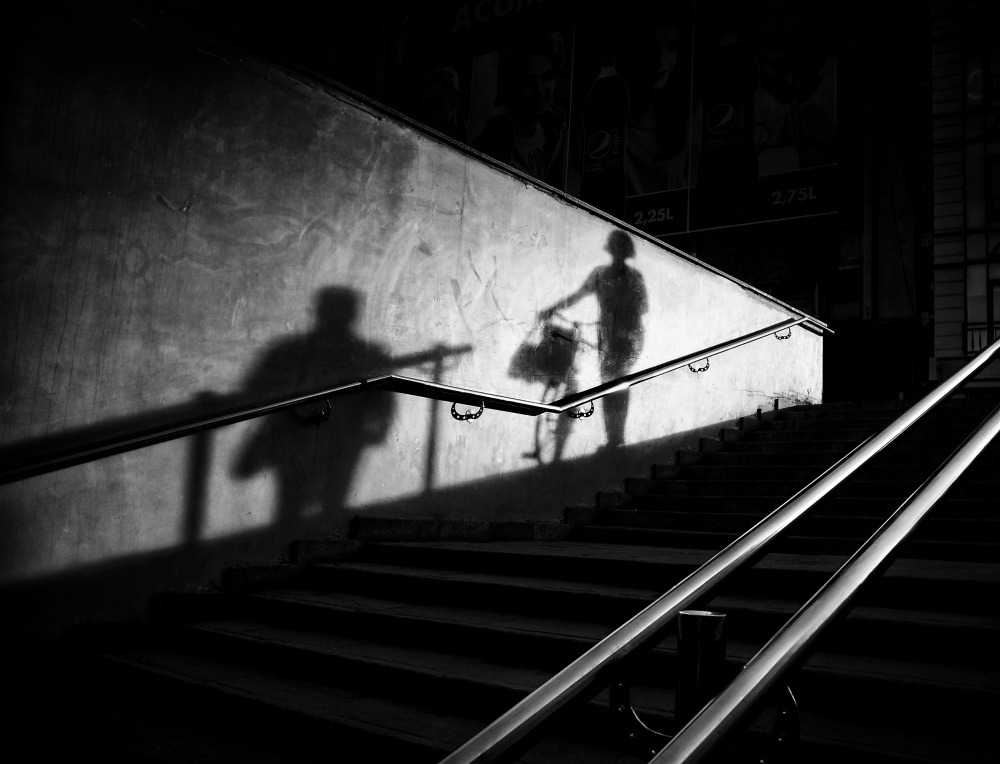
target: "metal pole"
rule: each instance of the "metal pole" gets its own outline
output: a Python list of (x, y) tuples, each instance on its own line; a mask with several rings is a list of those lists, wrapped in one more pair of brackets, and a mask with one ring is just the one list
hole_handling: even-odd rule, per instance
[(723, 686), (726, 644), (724, 634), (725, 614), (717, 612), (696, 610), (683, 610), (678, 613), (677, 688), (675, 703), (675, 721), (677, 730), (683, 727)]

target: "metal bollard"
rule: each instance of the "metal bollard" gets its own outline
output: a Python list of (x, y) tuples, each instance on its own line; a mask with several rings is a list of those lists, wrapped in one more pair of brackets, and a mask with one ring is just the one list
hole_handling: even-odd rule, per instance
[(678, 612), (677, 687), (675, 706), (676, 729), (680, 730), (723, 686), (726, 645), (724, 635), (724, 613), (695, 610), (686, 610)]

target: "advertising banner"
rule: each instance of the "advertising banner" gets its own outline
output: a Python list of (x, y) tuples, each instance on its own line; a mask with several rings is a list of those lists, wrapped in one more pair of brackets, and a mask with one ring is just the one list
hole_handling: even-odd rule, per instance
[(399, 3), (391, 23), (390, 61), (386, 69), (385, 102), (390, 106), (459, 141), (560, 190), (565, 190), (570, 147), (570, 105), (574, 31), (563, 4), (539, 0), (481, 0), (477, 2), (413, 3)]
[(628, 1), (591, 10), (552, 0), (484, 0), (435, 4), (432, 11), (398, 5), (386, 81), (387, 104), (456, 139), (657, 237), (717, 228), (826, 214), (838, 211), (838, 179), (836, 163), (836, 56), (828, 11), (804, 0), (708, 0)]
[(582, 199), (655, 236), (835, 212), (837, 208), (835, 58), (821, 11), (804, 2), (761, 0), (755, 3), (680, 0), (662, 3), (631, 3), (615, 21), (581, 19), (577, 25), (574, 95), (576, 121), (582, 144), (578, 157), (579, 186), (568, 189)]

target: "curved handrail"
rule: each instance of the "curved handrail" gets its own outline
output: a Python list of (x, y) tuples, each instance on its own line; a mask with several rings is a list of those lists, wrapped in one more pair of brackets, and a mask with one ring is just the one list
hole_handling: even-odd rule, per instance
[(740, 722), (741, 718), (778, 685), (782, 677), (804, 657), (825, 628), (846, 609), (861, 586), (888, 563), (897, 549), (912, 533), (934, 505), (1000, 431), (1000, 405), (979, 426), (810, 599), (743, 668), (737, 676), (681, 729), (652, 760), (649, 764), (693, 764), (701, 760)]
[(733, 349), (794, 326), (815, 322), (811, 318), (802, 317), (783, 321), (773, 325), (621, 377), (549, 403), (527, 401), (522, 399), (477, 392), (462, 388), (392, 375), (368, 381), (382, 388), (398, 392), (473, 405), (485, 404), (487, 408), (530, 416), (535, 416), (545, 413), (563, 413), (600, 398), (688, 365), (693, 362)]
[(682, 610), (687, 609), (706, 596), (729, 575), (763, 555), (767, 546), (822, 498), (832, 491), (990, 361), (1000, 348), (999, 340), (921, 399), (883, 430), (869, 438), (729, 545), (518, 703), (447, 757), (439, 764), (468, 764), (495, 760), (580, 694), (595, 689), (615, 664), (660, 636), (662, 629)]
[(536, 402), (392, 374), (358, 381), (269, 403), (242, 408), (235, 411), (153, 429), (137, 434), (116, 438), (4, 467), (0, 473), (0, 485), (182, 437), (312, 403), (320, 402), (337, 395), (373, 389), (381, 389), (410, 395), (483, 407), (520, 415), (535, 416), (545, 413), (563, 413), (594, 400), (685, 366), (695, 361), (721, 353), (797, 325), (804, 325), (811, 330), (830, 331), (824, 324), (809, 316), (785, 320), (770, 326), (596, 386), (550, 403)]

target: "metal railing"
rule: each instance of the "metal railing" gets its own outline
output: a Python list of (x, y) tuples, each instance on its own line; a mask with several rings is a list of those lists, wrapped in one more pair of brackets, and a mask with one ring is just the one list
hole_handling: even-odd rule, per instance
[[(234, 411), (152, 429), (137, 434), (108, 439), (100, 442), (7, 464), (0, 468), (0, 485), (194, 434), (317, 402), (348, 393), (379, 389), (415, 396), (479, 407), (480, 415), (485, 408), (534, 417), (546, 413), (562, 413), (693, 363), (800, 325), (816, 333), (830, 332), (825, 324), (807, 315), (782, 321), (770, 326), (596, 386), (549, 403), (531, 401), (392, 374), (349, 383), (265, 404), (249, 406)], [(469, 419), (479, 415), (456, 415), (453, 404), (453, 415), (461, 419)]]
[[(883, 430), (865, 441), (732, 543), (533, 692), (444, 759), (440, 764), (465, 764), (500, 760), (504, 754), (575, 698), (589, 692), (596, 692), (608, 683), (608, 677), (622, 660), (659, 639), (665, 626), (682, 610), (688, 609), (707, 596), (731, 574), (756, 560), (767, 552), (766, 547), (810, 509), (993, 359), (1000, 347), (1000, 343), (995, 342), (954, 375), (921, 399)], [(722, 724), (720, 717), (710, 716), (698, 725), (704, 724), (709, 741), (698, 745), (710, 745), (719, 740), (713, 729)], [(676, 757), (661, 760), (674, 762), (687, 761), (683, 752)]]
[(898, 547), (909, 538), (934, 505), (957, 480), (1000, 431), (1000, 407), (999, 405), (953, 453), (896, 511), (742, 669), (738, 675), (697, 713), (665, 746), (652, 760), (651, 764), (693, 764), (703, 759), (725, 738), (756, 705), (779, 685), (785, 675), (799, 664), (828, 625), (845, 611), (862, 585), (890, 562)]

